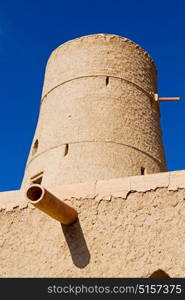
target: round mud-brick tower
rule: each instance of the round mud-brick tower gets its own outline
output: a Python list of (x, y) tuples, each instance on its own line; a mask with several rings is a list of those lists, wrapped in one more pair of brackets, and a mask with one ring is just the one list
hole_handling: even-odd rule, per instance
[(157, 92), (157, 73), (155, 65), (148, 53), (135, 43), (125, 38), (110, 34), (95, 34), (75, 39), (65, 43), (52, 52), (47, 64), (38, 123), (27, 164), (23, 183), (23, 187), (33, 182), (41, 183), (45, 185), (62, 184), (114, 178), (148, 174), (166, 171), (166, 166), (161, 134), (159, 102), (154, 100), (154, 96)]

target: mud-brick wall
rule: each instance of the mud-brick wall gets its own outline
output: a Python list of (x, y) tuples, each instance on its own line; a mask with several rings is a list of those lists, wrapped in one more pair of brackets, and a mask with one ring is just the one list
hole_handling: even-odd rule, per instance
[(16, 191), (0, 193), (0, 203), (1, 207), (0, 218), (0, 277), (147, 277), (160, 268), (172, 277), (185, 277), (185, 271), (185, 187), (185, 171), (180, 172), (164, 173), (142, 176), (80, 184), (48, 187), (51, 192), (76, 208), (79, 214), (79, 220), (76, 224), (69, 226), (63, 226), (39, 210), (28, 205), (24, 199), (24, 191)]

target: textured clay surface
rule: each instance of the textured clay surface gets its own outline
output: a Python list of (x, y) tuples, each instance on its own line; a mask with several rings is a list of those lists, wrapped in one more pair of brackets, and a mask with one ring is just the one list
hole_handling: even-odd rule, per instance
[(148, 277), (160, 268), (171, 277), (185, 277), (185, 258), (184, 251), (185, 237), (184, 233), (185, 221), (184, 211), (185, 207), (185, 171), (174, 172), (109, 180), (78, 184), (47, 187), (50, 192), (76, 209), (79, 215), (79, 221), (73, 225), (64, 226), (37, 209), (25, 203), (24, 191), (16, 191), (0, 193), (0, 202), (1, 206), (0, 221), (1, 232), (0, 237), (0, 277)]
[(154, 100), (154, 95), (157, 91), (157, 75), (155, 66), (149, 55), (140, 47), (130, 40), (115, 35), (103, 34), (97, 34), (84, 37), (67, 42), (56, 49), (51, 55), (47, 65), (43, 90), (41, 108), (38, 123), (27, 164), (22, 187), (29, 185), (32, 178), (43, 171), (43, 183), (54, 185), (95, 180), (105, 180), (113, 178), (125, 177), (142, 174), (142, 170), (147, 174), (156, 173), (166, 170), (165, 158), (163, 149), (160, 124), (159, 102)]

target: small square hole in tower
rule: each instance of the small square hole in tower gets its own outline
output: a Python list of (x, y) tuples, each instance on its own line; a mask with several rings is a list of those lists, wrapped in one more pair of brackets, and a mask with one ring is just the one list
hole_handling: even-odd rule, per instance
[(36, 139), (34, 143), (32, 151), (32, 155), (35, 155), (37, 152), (39, 144), (38, 139)]
[(106, 80), (106, 86), (108, 86), (109, 82), (109, 77), (107, 75)]
[(69, 144), (66, 144), (64, 150), (64, 156), (66, 156), (68, 154), (69, 150)]
[(146, 173), (146, 169), (143, 167), (141, 167), (141, 175), (145, 175)]

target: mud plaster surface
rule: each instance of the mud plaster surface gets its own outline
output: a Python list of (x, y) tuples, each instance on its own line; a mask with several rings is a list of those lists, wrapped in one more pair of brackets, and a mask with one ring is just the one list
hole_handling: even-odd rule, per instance
[[(118, 188), (121, 183), (122, 179), (96, 183), (96, 196), (94, 192), (94, 183), (89, 183), (80, 190), (80, 185), (75, 193), (77, 186), (54, 187), (49, 189), (56, 195), (63, 197), (67, 203), (76, 208), (79, 214), (79, 221), (71, 226), (63, 226), (37, 209), (22, 203), (22, 208), (16, 207), (10, 211), (3, 209), (0, 214), (0, 226), (1, 230), (0, 239), (0, 277), (7, 277), (130, 277), (148, 277), (158, 269), (162, 269), (172, 277), (185, 277), (185, 257), (184, 253), (185, 237), (185, 218), (184, 213), (185, 199), (185, 190), (183, 186), (184, 176), (184, 171), (160, 174), (148, 175), (144, 180), (142, 176), (130, 177), (130, 190), (125, 197)], [(162, 175), (171, 180), (166, 187), (155, 187), (151, 177), (163, 185), (168, 184), (158, 178)], [(140, 191), (134, 191), (133, 184), (140, 186)], [(148, 188), (144, 189), (148, 180)], [(24, 195), (21, 190), (19, 195)], [(97, 194), (98, 185), (100, 189)], [(69, 197), (70, 192), (74, 194)], [(1, 199), (3, 193), (0, 194)]]

